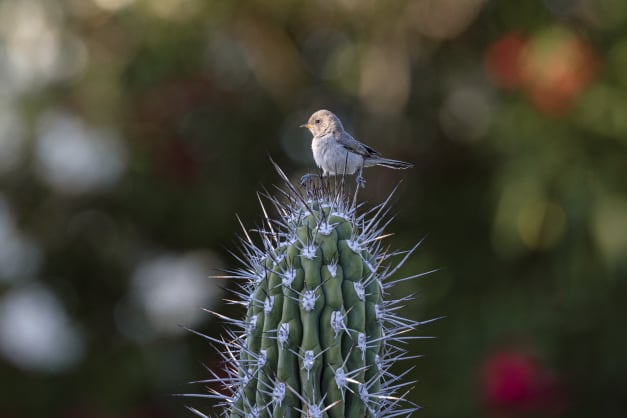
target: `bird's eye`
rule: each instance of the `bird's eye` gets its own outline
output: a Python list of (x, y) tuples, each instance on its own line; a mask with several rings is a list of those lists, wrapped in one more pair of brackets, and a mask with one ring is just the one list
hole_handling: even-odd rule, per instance
[(320, 119), (316, 119), (315, 122), (315, 124), (319, 124), (321, 122)]

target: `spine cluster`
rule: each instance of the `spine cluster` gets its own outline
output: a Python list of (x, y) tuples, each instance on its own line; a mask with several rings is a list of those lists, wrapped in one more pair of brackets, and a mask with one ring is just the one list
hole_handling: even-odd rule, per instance
[[(383, 247), (384, 229), (390, 221), (387, 217), (389, 199), (372, 209), (359, 214), (355, 196), (348, 196), (341, 182), (333, 187), (324, 184), (301, 191), (293, 187), (277, 166), (288, 187), (279, 190), (279, 197), (266, 194), (278, 216), (271, 220), (262, 202), (265, 224), (259, 231), (257, 244), (245, 230), (242, 256), (238, 257), (242, 267), (224, 276), (239, 281), (236, 302), (247, 310), (244, 319), (232, 319), (217, 315), (231, 324), (228, 335), (219, 340), (209, 336), (205, 337), (219, 344), (226, 374), (215, 372), (205, 383), (221, 387), (201, 396), (217, 400), (223, 414), (233, 418), (282, 417), (340, 418), (408, 416), (419, 408), (404, 397), (414, 382), (402, 380), (408, 369), (400, 375), (393, 374), (390, 367), (396, 362), (413, 358), (405, 348), (409, 339), (422, 338), (410, 334), (422, 323), (399, 316), (397, 312), (412, 296), (389, 300), (389, 291), (396, 283), (429, 273), (391, 279), (419, 244), (408, 251), (391, 252)], [(189, 408), (197, 415), (205, 417), (197, 409)]]

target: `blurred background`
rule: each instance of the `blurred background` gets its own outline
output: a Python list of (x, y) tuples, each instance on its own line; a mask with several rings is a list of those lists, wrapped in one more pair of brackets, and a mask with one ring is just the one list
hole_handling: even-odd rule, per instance
[[(474, 0), (275, 0), (0, 0), (0, 418), (150, 418), (189, 417), (186, 400), (169, 395), (204, 390), (185, 382), (209, 377), (203, 365), (216, 366), (214, 350), (205, 340), (181, 329), (179, 323), (216, 337), (223, 326), (200, 308), (240, 315), (220, 301), (229, 283), (208, 276), (236, 263), (227, 251), (237, 249), (237, 213), (250, 228), (261, 222), (256, 191), (280, 183), (266, 155), (271, 155), (294, 180), (313, 169), (309, 132), (298, 128), (318, 108), (330, 108), (342, 118), (348, 131), (387, 156), (415, 162), (416, 168), (402, 172), (370, 167), (362, 199), (377, 204), (402, 179), (395, 201), (390, 246), (406, 248), (427, 235), (425, 242), (403, 271), (407, 274), (441, 267), (440, 271), (396, 290), (401, 294), (417, 292), (417, 301), (406, 314), (416, 319), (448, 316), (418, 331), (439, 337), (413, 344), (412, 351), (425, 356), (415, 362), (413, 400), (423, 406), (420, 417), (623, 417), (627, 408), (627, 163), (627, 3), (623, 0), (533, 0), (517, 2)], [(192, 403), (208, 411), (210, 401)]]

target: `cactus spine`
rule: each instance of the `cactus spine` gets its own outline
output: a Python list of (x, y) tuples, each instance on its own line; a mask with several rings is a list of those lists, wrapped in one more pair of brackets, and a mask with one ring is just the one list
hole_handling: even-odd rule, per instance
[[(292, 186), (281, 170), (275, 165), (287, 188), (280, 190), (280, 198), (265, 194), (280, 216), (272, 220), (262, 204), (266, 225), (259, 231), (260, 245), (256, 244), (245, 229), (243, 243), (243, 256), (237, 258), (245, 266), (221, 277), (238, 279), (237, 302), (246, 307), (246, 317), (241, 320), (216, 315), (230, 323), (232, 328), (223, 340), (204, 336), (222, 347), (220, 352), (225, 364), (226, 378), (216, 373), (203, 383), (218, 384), (223, 388), (201, 396), (216, 399), (222, 407), (222, 414), (232, 418), (283, 417), (340, 418), (409, 416), (419, 407), (404, 398), (412, 382), (405, 382), (391, 371), (391, 365), (400, 360), (412, 358), (403, 346), (412, 338), (421, 338), (407, 334), (422, 323), (398, 316), (396, 312), (411, 296), (387, 301), (389, 289), (400, 281), (426, 274), (391, 280), (398, 269), (417, 248), (418, 244), (408, 251), (390, 252), (382, 247), (383, 230), (390, 221), (386, 218), (390, 199), (359, 215), (356, 194), (350, 196), (345, 191), (343, 178), (332, 187), (324, 184), (301, 191)], [(199, 416), (206, 417), (199, 410), (188, 408)]]

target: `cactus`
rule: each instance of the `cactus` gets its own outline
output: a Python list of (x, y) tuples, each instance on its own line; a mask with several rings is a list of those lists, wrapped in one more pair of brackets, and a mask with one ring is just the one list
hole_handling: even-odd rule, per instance
[[(295, 417), (327, 418), (408, 416), (419, 408), (405, 397), (413, 382), (401, 380), (408, 370), (397, 376), (390, 370), (393, 363), (414, 357), (404, 347), (410, 339), (423, 338), (408, 334), (423, 323), (401, 317), (396, 313), (412, 296), (388, 300), (390, 288), (401, 281), (424, 275), (430, 272), (392, 280), (396, 272), (421, 243), (406, 251), (390, 252), (382, 246), (391, 196), (382, 203), (363, 213), (358, 213), (357, 188), (353, 194), (346, 192), (342, 176), (332, 184), (325, 180), (302, 191), (293, 186), (275, 163), (276, 168), (287, 187), (279, 190), (280, 198), (265, 194), (280, 216), (271, 220), (261, 198), (265, 226), (258, 231), (260, 245), (256, 244), (244, 228), (243, 255), (236, 258), (245, 266), (222, 277), (239, 280), (236, 302), (246, 308), (246, 316), (242, 320), (216, 315), (231, 325), (227, 338), (204, 337), (219, 345), (227, 376), (216, 372), (203, 383), (223, 386), (201, 396), (217, 400), (223, 414), (232, 418)], [(207, 417), (195, 408), (188, 408), (198, 416)]]

